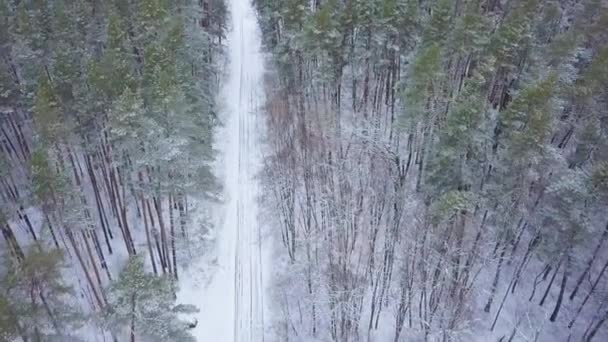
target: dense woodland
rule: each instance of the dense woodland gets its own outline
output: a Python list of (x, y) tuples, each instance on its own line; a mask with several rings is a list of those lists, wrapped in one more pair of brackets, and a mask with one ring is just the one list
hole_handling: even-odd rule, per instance
[(604, 341), (608, 335), (608, 205), (608, 2), (600, 0), (255, 0), (269, 62), (267, 120), (269, 134), (265, 164), (267, 216), (273, 218), (277, 260), (282, 260), (271, 290), (275, 304), (273, 337), (278, 341), (506, 341)]
[[(608, 3), (604, 0), (254, 0), (268, 57), (264, 179), (266, 230), (274, 238), (271, 287), (272, 309), (266, 328), (268, 341), (602, 341), (608, 339), (608, 48)], [(211, 168), (215, 155), (212, 144), (221, 109), (216, 100), (222, 74), (227, 11), (224, 0), (0, 0), (0, 271), (0, 341), (193, 341), (181, 314), (203, 309), (175, 301), (182, 267), (200, 247), (208, 224), (201, 213), (219, 198), (220, 187)]]
[(0, 268), (0, 341), (98, 341), (186, 341), (193, 340), (177, 313), (196, 311), (195, 307), (175, 303), (179, 265), (186, 261), (196, 234), (205, 228), (192, 217), (199, 203), (212, 200), (220, 189), (210, 169), (214, 154), (211, 144), (213, 129), (217, 124), (217, 98), (227, 13), (223, 0), (112, 0), (0, 0), (0, 217), (2, 264)]

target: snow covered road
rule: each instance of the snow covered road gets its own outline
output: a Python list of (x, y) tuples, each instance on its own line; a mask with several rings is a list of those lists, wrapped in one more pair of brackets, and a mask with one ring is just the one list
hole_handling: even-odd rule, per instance
[(262, 84), (263, 60), (260, 52), (261, 42), (256, 18), (250, 0), (231, 0), (231, 9), (233, 28), (230, 40), (231, 75), (226, 97), (230, 103), (234, 129), (231, 134), (232, 148), (229, 154), (234, 160), (226, 165), (233, 165), (237, 174), (226, 182), (226, 189), (235, 203), (236, 213), (229, 216), (237, 222), (228, 221), (224, 229), (235, 232), (235, 254), (234, 258), (235, 272), (234, 286), (235, 290), (234, 313), (234, 342), (264, 341), (264, 315), (262, 265), (262, 241), (257, 216), (257, 197), (259, 193), (258, 184), (255, 177), (260, 169), (261, 152), (259, 148), (259, 133), (261, 129), (259, 110), (263, 104), (263, 88)]
[(228, 39), (230, 66), (229, 77), (223, 91), (226, 124), (217, 135), (218, 147), (224, 161), (224, 169), (219, 171), (224, 179), (224, 188), (226, 201), (218, 237), (217, 255), (218, 269), (208, 285), (202, 288), (192, 280), (183, 282), (180, 300), (197, 305), (201, 311), (197, 316), (198, 324), (192, 333), (198, 341), (237, 342), (264, 342), (264, 293), (262, 265), (262, 242), (257, 216), (258, 183), (255, 177), (261, 166), (261, 152), (259, 148), (259, 138), (263, 123), (258, 111), (263, 104), (264, 97), (262, 84), (263, 64), (260, 35), (255, 14), (250, 0), (229, 0), (232, 24)]

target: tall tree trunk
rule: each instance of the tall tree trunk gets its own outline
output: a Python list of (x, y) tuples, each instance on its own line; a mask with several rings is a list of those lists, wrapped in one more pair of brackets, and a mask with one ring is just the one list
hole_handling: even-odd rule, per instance
[(591, 342), (601, 327), (608, 319), (608, 310), (598, 321), (592, 329), (585, 334), (585, 342)]
[(146, 207), (144, 198), (142, 193), (141, 198), (141, 203), (143, 210), (144, 225), (147, 245), (154, 274), (157, 275), (158, 273), (153, 250), (151, 241), (150, 236), (149, 228), (147, 211), (145, 209)]
[(6, 221), (4, 224), (0, 224), (0, 230), (2, 230), (3, 237), (4, 237), (6, 242), (10, 249), (12, 254), (16, 257), (17, 260), (23, 260), (25, 256), (14, 234), (12, 229)]
[(155, 243), (159, 258), (162, 272), (164, 275), (166, 272), (166, 263), (163, 252), (161, 246), (159, 242), (158, 235), (159, 235), (155, 225), (154, 215), (153, 217), (151, 206), (148, 199), (146, 199), (146, 206), (148, 213), (148, 217), (150, 218), (150, 222), (153, 233), (154, 239), (155, 239)]
[(83, 259), (80, 250), (77, 245), (74, 236), (70, 230), (66, 229), (66, 234), (70, 242), (79, 262), (93, 293), (95, 299), (100, 309), (104, 309), (104, 303), (101, 298), (97, 291), (96, 287)]
[(126, 181), (122, 181), (122, 208), (121, 212), (123, 224), (125, 232), (126, 242), (129, 247), (129, 255), (136, 255), (136, 250), (134, 244), (133, 238), (129, 228), (127, 212), (126, 193), (125, 185)]
[(170, 226), (171, 250), (172, 254), (173, 270), (173, 274), (176, 280), (178, 279), (178, 275), (176, 259), (176, 244), (175, 231), (174, 216), (173, 211), (175, 203), (173, 195), (169, 195), (169, 210)]
[(164, 224), (161, 198), (153, 195), (153, 203), (157, 214), (160, 230), (161, 244), (163, 255), (167, 269), (167, 272), (171, 275), (172, 271), (170, 256), (168, 249), (168, 242), (165, 224)]
[(546, 299), (549, 293), (555, 279), (560, 268), (562, 263), (563, 263), (564, 256), (562, 256), (559, 261), (552, 276), (546, 289), (544, 294), (539, 303), (540, 306), (543, 306)]
[(52, 239), (56, 248), (59, 249), (61, 249), (60, 248), (56, 235), (55, 231), (48, 215), (43, 208), (43, 212), (45, 217), (45, 221), (48, 227), (51, 234)]
[(559, 293), (554, 310), (550, 316), (550, 320), (551, 322), (555, 322), (559, 313), (561, 307), (566, 286), (570, 270), (570, 258), (568, 255), (566, 258), (566, 263), (563, 275)]
[(506, 252), (506, 246), (502, 246), (501, 249), (497, 266), (490, 292), (490, 296), (484, 308), (484, 312), (489, 313), (495, 296), (499, 281), (505, 254)]
[(583, 301), (577, 310), (576, 314), (575, 315), (569, 323), (568, 326), (570, 329), (574, 324), (577, 319), (578, 319), (579, 315), (589, 299), (594, 292), (602, 277), (608, 267), (608, 261), (607, 261), (600, 272), (598, 276), (592, 285), (591, 289), (589, 291), (585, 297)]
[(95, 259), (93, 254), (86, 234), (84, 230), (81, 230), (82, 239), (83, 239), (87, 253), (93, 269), (94, 274), (99, 286), (99, 291), (104, 302), (105, 303), (107, 303), (103, 289), (104, 288)]
[(585, 278), (589, 273), (591, 269), (592, 265), (596, 259), (603, 244), (608, 236), (608, 224), (607, 224), (597, 245), (584, 271), (580, 276), (577, 281), (575, 286), (569, 297), (569, 300), (573, 300), (577, 293), (582, 283)]
[(104, 210), (100, 192), (92, 165), (90, 154), (85, 157), (87, 171), (92, 185), (99, 219), (102, 229), (108, 252), (112, 256), (113, 252), (110, 241), (111, 231), (109, 226), (106, 226), (106, 222), (104, 219)]

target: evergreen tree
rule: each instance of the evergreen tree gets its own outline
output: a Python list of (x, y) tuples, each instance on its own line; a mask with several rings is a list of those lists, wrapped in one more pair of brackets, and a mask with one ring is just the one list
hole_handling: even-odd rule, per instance
[[(27, 246), (38, 246), (43, 250), (62, 251), (73, 259), (71, 276), (66, 278), (70, 285), (80, 284), (86, 295), (73, 300), (89, 315), (106, 307), (105, 289), (115, 276), (113, 264), (121, 260), (115, 253), (122, 245), (130, 256), (140, 252), (136, 247), (145, 242), (149, 245), (149, 261), (155, 271), (177, 277), (178, 265), (186, 263), (181, 257), (192, 253), (180, 250), (191, 229), (189, 215), (217, 194), (218, 187), (210, 166), (215, 156), (212, 145), (214, 131), (218, 122), (216, 100), (219, 89), (227, 12), (224, 0), (203, 1), (183, 0), (175, 2), (162, 0), (138, 1), (14, 1), (0, 0), (0, 129), (1, 140), (0, 204), (3, 209), (2, 230), (8, 252), (15, 258), (25, 258)], [(146, 241), (140, 241), (139, 229), (149, 233)], [(6, 333), (23, 335), (23, 331), (12, 330)], [(13, 228), (26, 227), (25, 235)], [(40, 328), (40, 334), (48, 334), (50, 330)]]
[(75, 338), (74, 332), (84, 321), (83, 316), (74, 305), (72, 289), (65, 285), (62, 272), (65, 268), (62, 252), (58, 250), (44, 251), (38, 246), (29, 249), (22, 259), (6, 258), (5, 271), (0, 286), (2, 293), (0, 303), (4, 317), (3, 322), (13, 324), (13, 327), (3, 327), (3, 333), (28, 339), (51, 341), (63, 341)]
[(111, 286), (108, 294), (109, 304), (106, 314), (106, 319), (109, 325), (117, 331), (129, 331), (132, 341), (137, 336), (155, 341), (195, 341), (188, 331), (188, 324), (177, 317), (181, 313), (188, 313), (197, 312), (196, 308), (190, 305), (175, 305), (174, 284), (171, 279), (165, 276), (159, 277), (145, 272), (143, 259), (138, 256), (130, 259), (118, 278)]

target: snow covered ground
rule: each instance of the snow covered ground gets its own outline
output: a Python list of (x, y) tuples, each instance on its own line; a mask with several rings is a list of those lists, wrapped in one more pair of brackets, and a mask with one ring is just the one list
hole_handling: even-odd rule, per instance
[(256, 178), (261, 163), (260, 140), (263, 122), (258, 110), (262, 106), (264, 97), (262, 84), (263, 62), (260, 34), (253, 8), (249, 0), (230, 0), (230, 6), (232, 27), (229, 36), (229, 74), (223, 91), (224, 127), (218, 132), (216, 146), (220, 151), (224, 165), (218, 169), (219, 176), (224, 178), (225, 203), (217, 218), (217, 269), (208, 278), (201, 273), (209, 273), (208, 264), (190, 268), (183, 273), (178, 302), (195, 304), (201, 311), (197, 316), (198, 324), (192, 332), (198, 341), (247, 342), (264, 340), (264, 306), (263, 251), (259, 224), (257, 218), (257, 198), (260, 189)]

